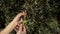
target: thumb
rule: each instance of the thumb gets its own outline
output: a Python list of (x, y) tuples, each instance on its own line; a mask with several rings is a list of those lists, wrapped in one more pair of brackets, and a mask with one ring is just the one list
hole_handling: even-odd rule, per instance
[(18, 19), (20, 19), (22, 15), (23, 17), (25, 13), (24, 12), (20, 13), (12, 20), (16, 22), (20, 20)]

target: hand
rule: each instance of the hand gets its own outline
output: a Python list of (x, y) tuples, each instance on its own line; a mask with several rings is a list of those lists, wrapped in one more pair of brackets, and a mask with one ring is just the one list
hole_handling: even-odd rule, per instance
[(15, 30), (17, 33), (18, 34), (26, 34), (26, 27), (21, 24), (18, 24), (19, 28), (18, 26)]
[(1, 30), (1, 34), (8, 34), (15, 28), (17, 24), (22, 22), (22, 20), (20, 20), (21, 16), (24, 16), (25, 14), (25, 12), (21, 12), (23, 13), (20, 13), (14, 18), (12, 22), (8, 25), (7, 26), (2, 32)]
[(23, 13), (20, 13), (14, 18), (12, 22), (16, 23), (17, 21), (19, 24), (21, 17), (25, 15), (25, 12), (21, 12)]

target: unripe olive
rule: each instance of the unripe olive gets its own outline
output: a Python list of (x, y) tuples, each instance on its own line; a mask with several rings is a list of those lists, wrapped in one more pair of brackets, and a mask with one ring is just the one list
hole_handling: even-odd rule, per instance
[(26, 24), (28, 21), (29, 20), (25, 20), (24, 19), (23, 24)]

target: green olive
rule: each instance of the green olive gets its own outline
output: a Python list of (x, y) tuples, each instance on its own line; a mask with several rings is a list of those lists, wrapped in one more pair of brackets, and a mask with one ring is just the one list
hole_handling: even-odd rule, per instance
[(26, 24), (28, 21), (29, 20), (25, 20), (24, 19), (23, 24)]

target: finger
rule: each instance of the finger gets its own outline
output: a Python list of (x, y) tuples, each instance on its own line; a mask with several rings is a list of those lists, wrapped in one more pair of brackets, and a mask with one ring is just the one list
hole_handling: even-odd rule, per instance
[(20, 23), (16, 26), (20, 27), (21, 24)]
[(18, 23), (17, 25), (19, 28), (20, 24), (22, 24), (23, 19), (21, 17), (21, 19)]
[(16, 27), (17, 30), (19, 27)]
[(21, 24), (18, 23), (16, 27), (14, 28), (19, 29)]
[(20, 30), (19, 29), (18, 25), (17, 27), (15, 27), (16, 30)]
[(18, 21), (21, 16), (24, 16), (25, 13), (23, 12), (21, 13), (19, 13), (14, 19), (14, 21)]
[[(26, 9), (24, 12), (25, 14), (23, 15), (27, 15)], [(22, 9), (21, 11), (23, 11)]]
[(17, 32), (18, 30), (19, 32), (20, 24), (19, 23), (18, 23), (14, 30)]
[(27, 27), (23, 26), (23, 31), (26, 32), (26, 28)]
[(19, 31), (15, 28), (14, 30), (17, 32)]
[(22, 23), (19, 28), (19, 31), (22, 31)]
[(21, 20), (20, 19), (19, 23), (20, 25), (23, 21), (22, 17)]

